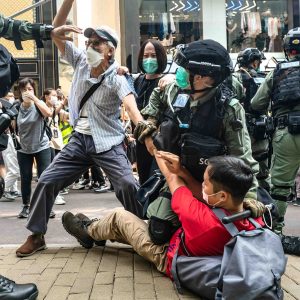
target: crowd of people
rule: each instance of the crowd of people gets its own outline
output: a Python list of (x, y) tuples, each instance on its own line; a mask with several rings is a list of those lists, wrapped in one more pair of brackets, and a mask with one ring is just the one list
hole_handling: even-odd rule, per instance
[[(17, 257), (26, 257), (46, 248), (45, 236), (49, 219), (55, 216), (52, 205), (65, 203), (63, 195), (73, 183), (80, 190), (88, 185), (96, 192), (112, 190), (125, 209), (117, 210), (100, 220), (91, 220), (83, 214), (63, 213), (62, 222), (67, 232), (74, 236), (83, 247), (104, 246), (107, 240), (114, 240), (132, 245), (133, 249), (172, 279), (171, 268), (174, 253), (196, 256), (222, 255), (224, 247), (231, 237), (211, 208), (222, 208), (228, 216), (248, 209), (259, 224), (267, 226), (264, 216), (266, 200), (258, 194), (258, 187), (270, 194), (275, 202), (273, 231), (279, 235), (286, 253), (300, 255), (300, 238), (283, 236), (284, 220), (287, 204), (291, 200), (300, 163), (300, 96), (298, 84), (300, 77), (299, 65), (289, 64), (300, 60), (300, 46), (292, 41), (300, 38), (300, 29), (291, 30), (285, 38), (284, 45), (287, 61), (266, 76), (257, 70), (265, 56), (256, 48), (247, 48), (240, 53), (237, 60), (238, 70), (234, 73), (231, 59), (226, 49), (215, 40), (201, 40), (178, 46), (173, 60), (178, 66), (175, 76), (163, 74), (167, 63), (165, 48), (157, 40), (149, 40), (141, 45), (137, 63), (142, 74), (132, 77), (126, 67), (122, 67), (115, 61), (115, 52), (119, 42), (118, 34), (109, 26), (85, 29), (83, 33), (87, 40), (85, 50), (78, 50), (66, 34), (72, 31), (81, 35), (81, 28), (64, 24), (75, 0), (65, 0), (53, 21), (50, 36), (63, 57), (75, 69), (68, 102), (59, 89), (47, 88), (40, 100), (36, 95), (35, 83), (30, 77), (19, 80), (19, 114), (8, 129), (8, 147), (2, 154), (7, 168), (5, 197), (12, 200), (19, 195), (17, 180), (20, 175), (23, 205), (19, 217), (28, 218), (26, 227), (32, 233), (16, 251)], [(162, 174), (160, 188), (155, 191), (151, 185), (152, 174), (158, 168)], [(254, 226), (245, 218), (234, 222), (238, 230), (253, 230)], [(149, 188), (152, 197), (146, 203), (137, 198), (140, 188)], [(36, 188), (31, 196), (32, 168), (35, 160), (38, 179)], [(122, 105), (129, 120), (122, 122), (120, 113)], [(10, 104), (15, 105), (10, 91), (5, 97)], [(300, 205), (299, 192), (295, 197), (295, 206)], [(138, 174), (138, 181), (133, 175), (134, 168)], [(125, 133), (129, 125), (133, 131)], [(183, 246), (181, 239), (183, 232), (185, 237)], [(273, 154), (269, 151), (272, 143)]]

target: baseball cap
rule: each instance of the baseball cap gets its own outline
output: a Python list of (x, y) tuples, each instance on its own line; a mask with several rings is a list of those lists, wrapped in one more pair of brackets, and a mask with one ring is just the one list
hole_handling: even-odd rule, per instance
[(107, 26), (103, 27), (91, 28), (92, 27), (85, 29), (84, 34), (85, 37), (90, 38), (94, 33), (100, 37), (102, 39), (108, 41), (110, 41), (114, 46), (116, 48), (118, 44), (118, 37), (114, 30), (110, 28)]

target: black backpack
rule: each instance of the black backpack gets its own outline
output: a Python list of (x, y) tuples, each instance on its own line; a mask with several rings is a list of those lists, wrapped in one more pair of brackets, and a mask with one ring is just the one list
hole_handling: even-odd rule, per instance
[(0, 44), (0, 77), (1, 81), (0, 90), (0, 97), (4, 96), (8, 93), (15, 81), (19, 79), (20, 75), (19, 68), (16, 62), (16, 61), (11, 54), (4, 46)]

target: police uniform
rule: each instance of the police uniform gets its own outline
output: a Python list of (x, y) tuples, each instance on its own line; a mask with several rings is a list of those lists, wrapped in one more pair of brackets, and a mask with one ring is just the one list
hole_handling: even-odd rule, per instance
[(0, 36), (8, 40), (11, 40), (15, 42), (15, 45), (18, 50), (22, 49), (21, 41), (28, 40), (35, 40), (38, 47), (40, 48), (44, 47), (41, 40), (51, 40), (51, 31), (53, 30), (53, 26), (49, 25), (42, 24), (36, 23), (31, 23), (27, 21), (21, 21), (9, 18), (7, 18), (0, 14)]
[[(273, 151), (271, 169), (271, 196), (275, 201), (281, 218), (274, 229), (277, 233), (281, 233), (284, 225), (284, 216), (286, 212), (287, 205), (300, 163), (300, 84), (300, 66), (293, 67), (293, 63), (299, 65), (299, 61), (291, 62), (290, 67), (285, 68), (285, 63), (278, 64), (275, 70), (270, 72), (252, 100), (251, 101), (251, 107), (255, 110), (263, 112), (267, 109), (272, 100), (272, 111), (276, 128), (272, 140)], [(294, 119), (289, 121), (289, 117), (294, 113)], [(289, 97), (294, 98), (289, 102)]]
[(237, 78), (243, 85), (246, 91), (245, 96), (243, 99), (238, 98), (242, 103), (246, 113), (246, 121), (248, 130), (251, 140), (251, 144), (252, 148), (253, 158), (258, 161), (259, 165), (259, 172), (256, 177), (257, 177), (259, 185), (269, 191), (270, 191), (270, 180), (268, 164), (269, 143), (267, 133), (267, 118), (266, 114), (257, 113), (250, 108), (250, 102), (253, 96), (255, 95), (260, 84), (263, 80), (265, 76), (257, 72), (253, 68), (249, 68), (243, 67), (238, 70), (235, 74)]
[[(258, 163), (252, 158), (250, 137), (247, 130), (244, 110), (242, 106), (239, 102), (226, 87), (222, 86), (211, 90), (204, 96), (196, 100), (190, 101), (190, 108), (193, 115), (197, 112), (201, 114), (202, 111), (210, 111), (205, 117), (205, 113), (196, 120), (201, 123), (197, 125), (201, 134), (210, 134), (219, 139), (226, 145), (227, 153), (241, 158), (249, 164), (255, 174), (258, 173)], [(170, 222), (165, 224), (170, 232), (180, 224), (176, 214), (172, 211), (171, 207), (169, 190), (166, 184), (160, 192), (160, 196), (149, 205), (147, 212), (147, 217), (159, 222), (159, 220), (167, 220)], [(168, 108), (168, 94), (172, 100), (174, 99), (179, 89), (175, 82), (166, 87), (163, 92), (158, 88), (154, 89), (150, 99), (149, 105), (141, 111), (143, 116), (160, 121)], [(252, 188), (246, 197), (252, 198), (256, 199), (256, 193), (257, 181), (254, 180)], [(220, 120), (219, 128), (214, 128), (218, 115), (224, 108), (223, 116)], [(222, 105), (217, 108), (214, 105)], [(175, 149), (169, 149), (171, 153)], [(169, 133), (170, 137), (174, 132)], [(150, 236), (151, 234), (151, 226), (150, 228)]]

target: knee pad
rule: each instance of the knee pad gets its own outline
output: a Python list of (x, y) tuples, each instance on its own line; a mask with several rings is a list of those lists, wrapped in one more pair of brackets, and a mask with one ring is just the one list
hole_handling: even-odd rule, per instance
[(173, 225), (171, 221), (167, 220), (164, 220), (154, 216), (151, 216), (149, 220), (149, 234), (151, 239), (154, 244), (159, 245), (169, 242), (172, 236), (176, 229)]

